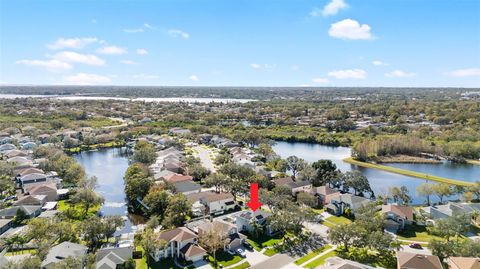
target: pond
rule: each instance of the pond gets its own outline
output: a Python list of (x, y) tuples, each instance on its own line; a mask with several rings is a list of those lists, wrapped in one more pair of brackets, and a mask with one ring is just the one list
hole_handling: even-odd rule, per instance
[[(339, 147), (325, 146), (317, 144), (294, 142), (287, 142), (279, 141), (273, 146), (273, 150), (283, 158), (294, 155), (304, 159), (309, 162), (313, 162), (322, 159), (331, 159), (342, 172), (357, 170), (361, 171), (368, 179), (373, 190), (376, 195), (388, 193), (389, 188), (396, 186), (398, 187), (405, 186), (409, 189), (409, 195), (413, 198), (413, 204), (418, 204), (423, 203), (425, 199), (416, 194), (416, 187), (427, 180), (391, 173), (375, 169), (360, 167), (343, 162), (343, 159), (349, 157), (351, 153), (351, 149), (347, 147)], [(480, 179), (480, 166), (465, 164), (455, 164), (448, 162), (441, 164), (385, 164), (396, 167), (430, 174), (448, 178), (473, 182)], [(431, 201), (438, 201), (435, 196)], [(452, 195), (451, 199), (457, 198)]]
[(124, 233), (132, 232), (135, 228), (135, 225), (145, 222), (142, 217), (128, 213), (125, 201), (126, 196), (124, 190), (123, 176), (129, 165), (129, 162), (126, 148), (110, 148), (93, 151), (85, 151), (74, 155), (74, 157), (84, 168), (89, 177), (94, 176), (98, 177), (98, 188), (95, 190), (104, 197), (105, 201), (101, 208), (102, 214), (106, 216), (113, 215), (120, 215), (126, 220), (124, 228), (119, 232)]

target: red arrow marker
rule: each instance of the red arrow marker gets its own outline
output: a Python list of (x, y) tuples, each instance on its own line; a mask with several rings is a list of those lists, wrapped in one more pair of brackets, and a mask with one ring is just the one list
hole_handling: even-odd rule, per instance
[(258, 208), (260, 208), (262, 204), (259, 202), (258, 197), (258, 183), (251, 183), (250, 188), (250, 200), (247, 204), (247, 205), (251, 210), (255, 212)]

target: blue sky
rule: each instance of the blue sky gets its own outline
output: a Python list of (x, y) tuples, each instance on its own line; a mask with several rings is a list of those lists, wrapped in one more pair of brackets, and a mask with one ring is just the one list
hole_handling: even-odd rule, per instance
[(315, 0), (252, 0), (248, 1), (178, 0), (151, 1), (143, 0), (102, 1), (90, 0), (48, 1), (0, 0), (0, 83), (5, 84), (71, 84), (94, 85), (182, 85), (205, 86), (441, 86), (480, 87), (480, 0)]

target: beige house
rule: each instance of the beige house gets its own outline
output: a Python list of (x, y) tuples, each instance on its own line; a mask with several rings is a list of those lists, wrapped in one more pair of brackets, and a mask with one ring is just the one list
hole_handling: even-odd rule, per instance
[(162, 232), (158, 234), (158, 239), (165, 241), (167, 244), (164, 249), (159, 249), (153, 256), (154, 260), (158, 261), (163, 258), (182, 258), (188, 261), (195, 262), (203, 259), (206, 253), (206, 251), (198, 245), (198, 236), (194, 233), (188, 229), (184, 227), (180, 227), (175, 229)]
[(431, 255), (419, 254), (399, 251), (397, 254), (397, 269), (443, 269), (440, 259), (436, 256)]
[(480, 258), (476, 257), (450, 257), (448, 261), (448, 268), (451, 269), (480, 269)]
[(234, 250), (241, 246), (248, 237), (238, 232), (236, 225), (231, 223), (220, 220), (215, 220), (212, 222), (206, 222), (202, 224), (197, 227), (198, 233), (200, 236), (204, 233), (208, 233), (208, 232), (213, 230), (217, 233), (221, 233), (222, 235), (226, 237), (226, 242), (224, 246), (224, 251), (230, 250)]

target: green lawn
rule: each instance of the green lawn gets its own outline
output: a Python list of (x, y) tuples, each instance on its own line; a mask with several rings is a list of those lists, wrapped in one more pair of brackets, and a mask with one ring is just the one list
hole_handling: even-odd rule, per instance
[(400, 231), (397, 235), (398, 235), (398, 239), (403, 240), (415, 241), (422, 242), (428, 242), (432, 239), (441, 239), (441, 238), (427, 233), (426, 227), (422, 226), (412, 225), (408, 226), (406, 226), (404, 230)]
[(241, 264), (230, 268), (231, 269), (245, 269), (250, 267), (250, 266), (249, 262), (245, 262)]
[(100, 209), (100, 205), (93, 207), (91, 207), (88, 211), (88, 213), (86, 217), (84, 214), (84, 210), (83, 206), (76, 204), (78, 205), (73, 205), (67, 200), (60, 200), (57, 205), (57, 209), (62, 212), (68, 211), (70, 210), (72, 211), (70, 216), (77, 220), (82, 220), (88, 217), (95, 215)]
[(266, 247), (270, 247), (278, 244), (282, 242), (283, 241), (283, 237), (278, 235), (273, 236), (273, 237), (265, 235), (261, 235), (257, 238), (252, 235), (248, 234), (247, 233), (248, 238), (247, 241), (253, 246), (255, 250), (260, 251), (264, 248)]
[(36, 254), (36, 250), (34, 249), (26, 249), (24, 250), (20, 250), (12, 252), (7, 252), (6, 251), (5, 256), (12, 256), (26, 254)]
[(322, 224), (330, 228), (332, 228), (335, 226), (343, 224), (347, 224), (351, 223), (351, 220), (345, 217), (341, 216), (332, 216), (325, 219), (325, 220)]
[(263, 254), (270, 257), (278, 253), (280, 251), (276, 248), (273, 247), (271, 248), (266, 249), (264, 253)]
[(317, 258), (311, 262), (305, 265), (304, 268), (315, 268), (319, 266), (324, 264), (327, 258), (333, 257), (337, 255), (336, 251), (331, 251)]
[(327, 250), (332, 248), (332, 246), (330, 245), (326, 245), (322, 247), (300, 258), (295, 261), (294, 263), (298, 265), (302, 264), (318, 255), (323, 252)]
[[(151, 268), (156, 269), (178, 269), (178, 268), (174, 263), (172, 259), (164, 259), (158, 262), (154, 262), (151, 264)], [(147, 269), (146, 258), (144, 257), (141, 259), (136, 259), (136, 269)]]
[[(237, 263), (241, 261), (242, 259), (242, 257), (238, 255), (232, 255), (226, 252), (225, 252), (221, 251), (223, 252), (217, 252), (216, 255), (217, 260), (218, 264), (224, 266), (222, 267), (226, 267)], [(208, 258), (209, 263), (213, 266), (214, 262), (214, 260), (213, 256), (209, 255)]]

